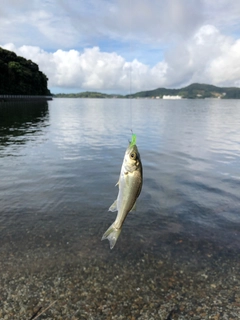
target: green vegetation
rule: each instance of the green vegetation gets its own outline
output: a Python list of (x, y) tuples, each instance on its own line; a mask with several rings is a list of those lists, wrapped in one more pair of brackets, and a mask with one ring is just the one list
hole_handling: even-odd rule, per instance
[(52, 95), (57, 98), (65, 98), (163, 98), (163, 96), (180, 96), (181, 98), (194, 99), (214, 98), (231, 99), (240, 99), (240, 88), (232, 87), (218, 87), (211, 85), (194, 83), (186, 87), (179, 89), (172, 89), (160, 88), (153, 90), (148, 91), (144, 91), (129, 95), (125, 95), (107, 94), (96, 92), (86, 92), (71, 94), (63, 94), (63, 93)]
[[(45, 74), (39, 71), (38, 65), (31, 61), (17, 55), (13, 52), (0, 48), (0, 95), (4, 94), (13, 95), (52, 95), (47, 87), (47, 83), (48, 79)], [(180, 96), (181, 98), (194, 99), (214, 98), (231, 99), (240, 99), (240, 88), (234, 87), (218, 87), (211, 85), (194, 83), (186, 87), (178, 89), (174, 89), (160, 88), (153, 90), (138, 92), (134, 94), (123, 95), (115, 94), (108, 94), (97, 92), (86, 92), (66, 94), (61, 93), (53, 95), (54, 97), (67, 98), (162, 98), (165, 96)]]
[(172, 89), (160, 88), (153, 90), (140, 92), (130, 95), (125, 96), (128, 98), (157, 98), (155, 97), (163, 98), (164, 95), (173, 96), (179, 96), (183, 98), (192, 99), (216, 98), (231, 99), (240, 99), (240, 88), (232, 87), (217, 87), (212, 85), (195, 83), (186, 87), (178, 89)]
[(107, 94), (96, 92), (91, 92), (87, 91), (85, 92), (77, 93), (63, 94), (65, 93), (54, 94), (53, 97), (60, 98), (122, 98), (125, 96), (113, 94)]
[(47, 87), (47, 79), (46, 75), (39, 71), (38, 65), (34, 63), (30, 60), (26, 60), (25, 58), (18, 56), (13, 52), (0, 48), (0, 94), (19, 95), (51, 95), (51, 94)]

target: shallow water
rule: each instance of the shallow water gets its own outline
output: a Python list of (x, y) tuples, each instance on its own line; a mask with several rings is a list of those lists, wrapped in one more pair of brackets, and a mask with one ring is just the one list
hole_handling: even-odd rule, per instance
[[(82, 268), (108, 266), (109, 277), (116, 277), (117, 262), (126, 274), (139, 262), (146, 277), (141, 280), (144, 285), (159, 267), (163, 274), (171, 265), (176, 274), (188, 266), (187, 274), (192, 272), (191, 279), (197, 278), (202, 267), (210, 270), (227, 285), (228, 281), (223, 277), (223, 269), (231, 275), (231, 263), (238, 266), (240, 225), (239, 207), (240, 203), (239, 189), (240, 139), (239, 133), (240, 121), (240, 100), (182, 100), (178, 101), (154, 100), (88, 99), (55, 99), (49, 102), (29, 103), (6, 103), (0, 105), (0, 216), (1, 266), (9, 269), (9, 277), (35, 274), (47, 280), (57, 273), (65, 273), (66, 264), (72, 271), (68, 278), (73, 279), (74, 269), (80, 277)], [(114, 249), (110, 251), (108, 241), (101, 242), (102, 235), (115, 218), (115, 213), (108, 212), (108, 208), (116, 198), (118, 189), (113, 187), (117, 182), (124, 153), (131, 135), (131, 128), (137, 135), (137, 143), (142, 159), (144, 174), (143, 188), (137, 204), (137, 211), (128, 215), (120, 237)], [(31, 312), (22, 308), (22, 317)], [(109, 312), (95, 318), (106, 319)], [(142, 297), (147, 299), (149, 292), (144, 290)], [(146, 266), (141, 260), (151, 257)], [(34, 305), (26, 298), (25, 306)], [(139, 275), (137, 271), (135, 276), (132, 281), (137, 281)], [(235, 282), (234, 293), (240, 287)], [(233, 285), (229, 275), (229, 288)], [(166, 287), (172, 276), (168, 275)], [(52, 269), (51, 276), (45, 273)], [(235, 313), (240, 311), (235, 304)], [(25, 294), (31, 296), (34, 290)], [(102, 285), (98, 277), (97, 284)]]

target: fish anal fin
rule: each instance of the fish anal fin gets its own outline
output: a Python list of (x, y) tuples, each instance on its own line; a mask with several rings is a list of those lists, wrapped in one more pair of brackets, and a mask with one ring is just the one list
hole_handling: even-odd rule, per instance
[(117, 200), (114, 201), (114, 202), (110, 207), (108, 211), (114, 212), (118, 210), (117, 207)]
[(136, 212), (136, 206), (137, 208), (136, 202), (136, 200), (131, 210), (129, 211), (132, 212)]

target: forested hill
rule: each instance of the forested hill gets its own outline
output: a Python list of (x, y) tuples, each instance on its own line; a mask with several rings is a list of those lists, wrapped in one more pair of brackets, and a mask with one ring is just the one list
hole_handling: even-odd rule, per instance
[(58, 98), (175, 98), (198, 99), (211, 98), (234, 99), (240, 99), (240, 88), (234, 87), (219, 87), (211, 85), (195, 83), (188, 86), (179, 89), (175, 89), (159, 88), (154, 90), (144, 91), (138, 92), (130, 95), (108, 94), (97, 92), (91, 92), (71, 93), (67, 94), (61, 93), (53, 95), (54, 97)]
[(48, 79), (45, 74), (40, 71), (37, 64), (33, 62), (22, 57), (18, 56), (13, 52), (0, 48), (0, 94), (19, 95), (49, 95), (51, 94), (47, 86)]
[(128, 95), (125, 97), (132, 98), (155, 98), (157, 97), (162, 98), (165, 96), (178, 96), (182, 98), (195, 99), (213, 98), (234, 99), (240, 99), (240, 88), (234, 87), (218, 87), (213, 85), (194, 83), (188, 86), (178, 89), (172, 89), (160, 88), (153, 90), (138, 92), (134, 94)]
[(124, 96), (117, 94), (108, 94), (92, 91), (85, 91), (87, 92), (73, 93), (66, 93), (68, 94), (63, 93), (53, 94), (54, 97), (59, 98), (124, 98)]

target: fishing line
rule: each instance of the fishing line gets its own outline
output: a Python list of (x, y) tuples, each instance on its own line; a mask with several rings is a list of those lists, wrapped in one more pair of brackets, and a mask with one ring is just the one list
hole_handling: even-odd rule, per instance
[(129, 6), (130, 10), (129, 17), (129, 28), (130, 32), (129, 43), (130, 59), (129, 66), (129, 98), (130, 118), (130, 128), (131, 132), (133, 132), (133, 128), (132, 111), (132, 96), (131, 98), (132, 92), (132, 61), (131, 63), (132, 55), (132, 19), (132, 14), (131, 16), (132, 9), (132, 0), (129, 0)]
[(131, 98), (132, 92), (132, 67), (130, 62), (129, 78), (129, 98), (130, 102), (129, 100), (130, 114), (130, 128), (132, 132), (133, 127), (132, 112), (132, 96)]

